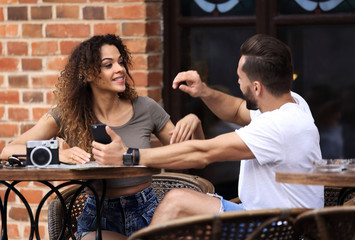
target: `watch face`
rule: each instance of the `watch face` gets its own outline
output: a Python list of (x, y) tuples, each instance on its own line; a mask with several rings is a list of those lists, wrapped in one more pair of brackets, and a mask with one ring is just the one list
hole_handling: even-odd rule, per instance
[(123, 158), (123, 164), (129, 166), (133, 165), (133, 154), (131, 153), (124, 153)]

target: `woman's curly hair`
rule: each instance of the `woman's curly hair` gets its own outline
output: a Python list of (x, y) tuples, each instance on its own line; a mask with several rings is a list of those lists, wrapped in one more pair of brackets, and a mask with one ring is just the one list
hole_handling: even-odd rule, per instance
[[(105, 35), (94, 36), (83, 42), (73, 51), (65, 68), (61, 73), (54, 94), (56, 102), (56, 108), (54, 109), (60, 121), (60, 128), (58, 136), (62, 138), (71, 146), (77, 146), (89, 152), (91, 151), (91, 143), (93, 139), (90, 129), (90, 125), (98, 122), (93, 110), (93, 94), (88, 80), (94, 80), (98, 78), (101, 71), (101, 59), (100, 50), (102, 46), (106, 44), (116, 46), (120, 52), (123, 62), (124, 67), (130, 80), (134, 83), (129, 71), (132, 61), (130, 54), (120, 38), (116, 35), (109, 34)], [(126, 82), (126, 88), (124, 92), (118, 93), (118, 97), (122, 99), (134, 100), (137, 96), (135, 89)]]

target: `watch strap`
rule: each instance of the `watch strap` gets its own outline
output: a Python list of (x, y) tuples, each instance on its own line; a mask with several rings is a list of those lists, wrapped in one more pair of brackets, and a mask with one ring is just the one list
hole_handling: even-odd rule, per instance
[(134, 163), (132, 164), (136, 165), (139, 165), (140, 156), (139, 151), (140, 150), (135, 148), (133, 149), (134, 151)]

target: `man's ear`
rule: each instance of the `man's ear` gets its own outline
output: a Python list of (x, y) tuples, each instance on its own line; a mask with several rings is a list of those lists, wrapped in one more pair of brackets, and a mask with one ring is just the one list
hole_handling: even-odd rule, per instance
[(253, 84), (254, 90), (256, 95), (260, 95), (261, 93), (262, 88), (262, 84), (258, 81), (254, 81)]

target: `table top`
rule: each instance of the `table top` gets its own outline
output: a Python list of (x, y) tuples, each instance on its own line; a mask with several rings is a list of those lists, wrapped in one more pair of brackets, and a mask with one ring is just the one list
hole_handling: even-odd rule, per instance
[(333, 172), (326, 172), (320, 171), (315, 168), (310, 169), (278, 169), (275, 173), (277, 182), (296, 184), (318, 185), (331, 186), (355, 187), (355, 171), (346, 170)]
[(69, 180), (79, 180), (102, 179), (123, 178), (143, 176), (147, 176), (161, 173), (161, 169), (151, 168), (143, 166), (93, 166), (95, 167), (89, 166), (91, 167), (72, 168), (62, 167), (54, 168), (56, 167), (46, 168), (17, 168), (10, 168), (4, 167), (0, 168), (0, 180), (5, 181), (53, 181), (58, 180), (62, 181)]

